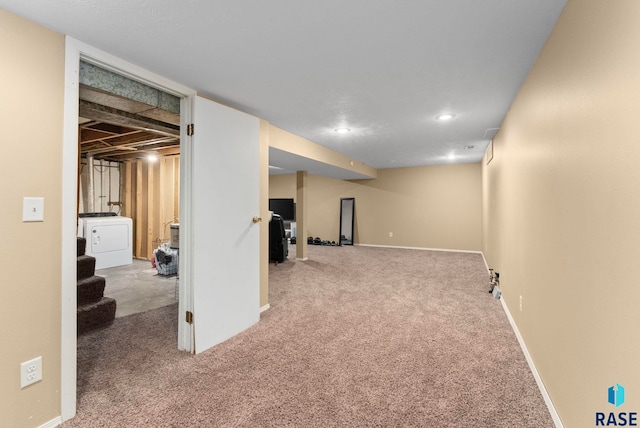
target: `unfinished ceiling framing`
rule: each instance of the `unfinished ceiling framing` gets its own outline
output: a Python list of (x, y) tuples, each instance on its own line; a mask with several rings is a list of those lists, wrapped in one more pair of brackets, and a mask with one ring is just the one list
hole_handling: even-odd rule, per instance
[(146, 157), (150, 154), (161, 156), (177, 155), (180, 151), (180, 99), (172, 95), (81, 60), (80, 68), (79, 125), (80, 151), (83, 157), (91, 156), (95, 159), (123, 162), (127, 160)]

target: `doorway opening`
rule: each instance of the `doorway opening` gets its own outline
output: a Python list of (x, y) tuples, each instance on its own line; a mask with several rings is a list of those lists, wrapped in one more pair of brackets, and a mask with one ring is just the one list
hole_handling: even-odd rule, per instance
[[(185, 219), (190, 213), (188, 198), (192, 181), (187, 173), (190, 163), (190, 146), (185, 144), (189, 139), (184, 129), (191, 119), (191, 104), (196, 91), (129, 63), (70, 37), (66, 40), (63, 155), (62, 160), (63, 165), (62, 220), (62, 234), (65, 238), (62, 243), (62, 281), (61, 324), (62, 328), (61, 345), (61, 417), (63, 421), (73, 418), (76, 413), (77, 385), (77, 288), (76, 284), (77, 272), (75, 259), (77, 255), (76, 237), (78, 229), (78, 192), (80, 153), (78, 129), (80, 113), (79, 107), (80, 91), (80, 61), (88, 62), (117, 73), (179, 97), (180, 113), (180, 146), (183, 156), (180, 160), (180, 216)], [(179, 280), (179, 306), (191, 307), (191, 299), (189, 271), (185, 269)], [(191, 352), (192, 341), (191, 329), (178, 319), (178, 349)], [(189, 234), (187, 233), (182, 246), (181, 258), (185, 265), (189, 264), (190, 257), (189, 244)], [(190, 228), (188, 224), (184, 227), (188, 233)]]
[[(198, 96), (195, 91), (68, 37), (66, 45), (62, 213), (62, 241), (61, 380), (61, 405), (63, 422), (76, 414), (77, 380), (76, 270), (74, 266), (76, 249), (79, 159), (82, 155), (79, 146), (78, 125), (80, 92), (79, 69), (81, 60), (85, 61), (178, 97), (180, 107), (178, 131), (180, 137), (179, 200), (180, 223), (179, 290), (177, 320), (177, 348), (189, 352), (202, 352), (257, 323), (260, 318), (260, 283), (261, 275), (260, 248), (268, 243), (259, 225), (261, 211), (266, 215), (266, 199), (261, 202), (260, 173), (266, 170), (266, 139), (261, 137), (265, 128), (260, 119)], [(194, 144), (194, 122), (198, 122), (197, 140), (204, 142), (223, 142), (214, 144)], [(219, 209), (219, 201), (232, 201), (224, 211)], [(231, 242), (229, 246), (212, 246), (210, 242)], [(158, 130), (144, 124), (139, 131)], [(144, 181), (144, 171), (135, 175)], [(134, 151), (137, 147), (127, 147), (125, 151)], [(198, 231), (198, 242), (194, 238), (194, 230)], [(142, 211), (149, 205), (141, 202)]]
[[(85, 238), (87, 254), (95, 258), (95, 276), (106, 279), (102, 300), (96, 300), (95, 294), (85, 301), (79, 282), (78, 298), (78, 333), (109, 325), (115, 317), (125, 316), (176, 303), (178, 299), (180, 161), (180, 98), (81, 59), (79, 69), (79, 102), (78, 135), (79, 139), (78, 202), (78, 236)], [(95, 311), (95, 316), (103, 318), (100, 324), (91, 318), (89, 311)], [(115, 312), (105, 317), (106, 311)], [(100, 308), (103, 304), (112, 308)]]

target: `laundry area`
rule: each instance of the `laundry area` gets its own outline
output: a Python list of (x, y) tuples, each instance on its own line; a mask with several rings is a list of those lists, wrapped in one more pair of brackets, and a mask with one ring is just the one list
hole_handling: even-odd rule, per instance
[(170, 305), (178, 301), (178, 279), (177, 275), (167, 276), (159, 275), (156, 269), (147, 260), (134, 259), (130, 265), (103, 269), (96, 272), (96, 274), (104, 277), (106, 281), (105, 294), (116, 300), (117, 306), (115, 314), (116, 318), (146, 311)]
[[(113, 318), (142, 312), (178, 302), (180, 151), (180, 101), (177, 97), (93, 64), (80, 61), (78, 199), (78, 270), (84, 272), (85, 278), (78, 277), (78, 303), (79, 325), (81, 311), (96, 311), (103, 320), (96, 328), (109, 325)], [(90, 282), (92, 289), (87, 293), (83, 290)], [(103, 303), (109, 307), (99, 308)]]

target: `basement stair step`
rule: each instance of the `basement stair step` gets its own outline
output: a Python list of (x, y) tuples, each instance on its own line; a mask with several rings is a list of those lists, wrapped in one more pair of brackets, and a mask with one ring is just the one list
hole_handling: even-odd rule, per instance
[(115, 318), (116, 306), (116, 302), (114, 299), (107, 297), (103, 297), (100, 301), (77, 306), (77, 333), (82, 334), (101, 328), (103, 328), (111, 325)]
[(81, 334), (111, 325), (115, 319), (116, 307), (116, 301), (112, 298), (104, 297), (104, 292), (106, 281), (104, 277), (96, 276), (95, 271), (96, 258), (85, 254), (86, 248), (86, 239), (78, 237), (77, 240), (77, 333)]
[(77, 257), (77, 280), (82, 280), (94, 276), (95, 272), (95, 265), (96, 261), (94, 257), (86, 255), (82, 255)]
[(86, 239), (81, 237), (77, 237), (77, 256), (80, 256), (85, 255), (86, 247)]
[(77, 281), (77, 304), (80, 305), (100, 301), (103, 296), (106, 283), (106, 281), (104, 277), (94, 275)]

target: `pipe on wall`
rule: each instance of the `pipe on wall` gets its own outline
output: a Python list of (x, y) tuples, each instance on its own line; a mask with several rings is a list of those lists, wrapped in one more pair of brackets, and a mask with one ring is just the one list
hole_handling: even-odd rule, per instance
[(88, 208), (87, 212), (95, 212), (94, 209), (94, 158), (92, 154), (87, 154), (88, 178), (88, 183), (87, 187), (88, 193)]

